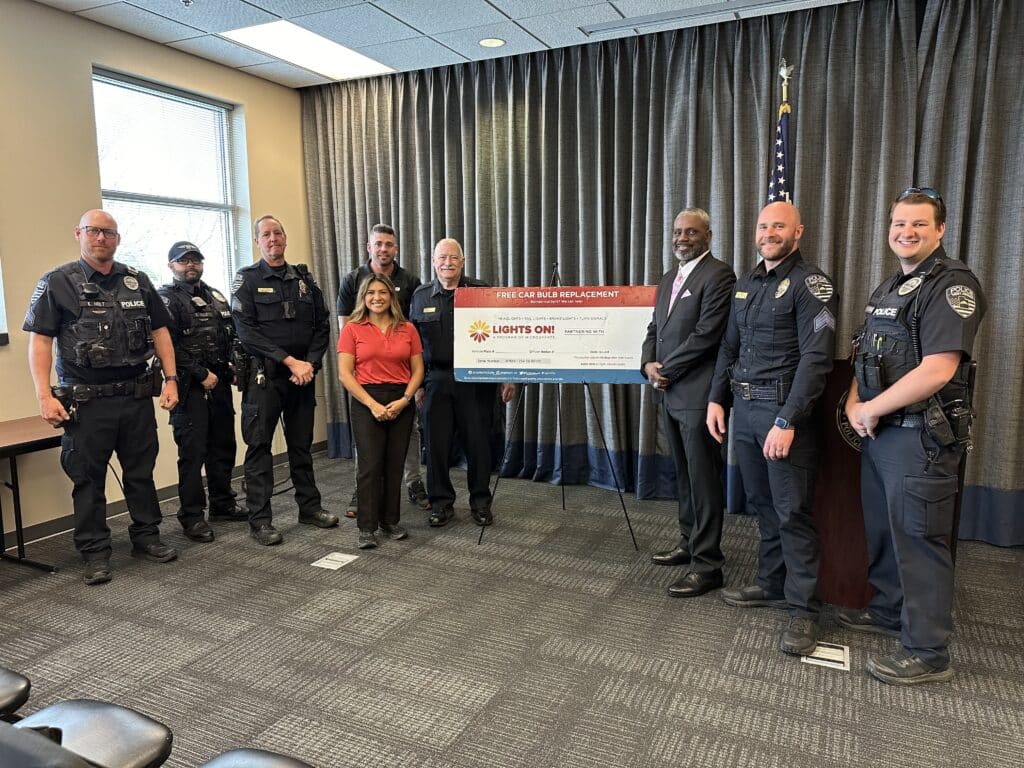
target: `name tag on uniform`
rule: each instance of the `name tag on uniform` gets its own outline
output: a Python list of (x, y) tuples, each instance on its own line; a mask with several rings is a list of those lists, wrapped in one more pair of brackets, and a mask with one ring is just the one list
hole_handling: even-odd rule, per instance
[(424, 307), (423, 310), (424, 314), (437, 312), (436, 311), (436, 307), (430, 306), (428, 307)]
[(258, 287), (257, 290), (258, 293), (274, 293), (275, 289), (271, 287)]
[(735, 294), (735, 298), (738, 299), (746, 299), (748, 294), (746, 291), (737, 291)]

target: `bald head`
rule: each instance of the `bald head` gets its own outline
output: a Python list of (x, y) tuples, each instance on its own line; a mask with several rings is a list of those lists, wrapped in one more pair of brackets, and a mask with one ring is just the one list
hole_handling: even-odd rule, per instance
[(464, 262), (464, 255), (461, 245), (455, 240), (451, 238), (444, 238), (436, 244), (432, 258), (432, 263), (439, 282), (447, 291), (457, 287), (461, 275)]
[(758, 250), (765, 262), (766, 269), (772, 269), (797, 249), (803, 230), (800, 214), (796, 207), (786, 202), (776, 202), (765, 206), (759, 214), (756, 231), (756, 242)]
[(116, 220), (108, 213), (100, 209), (94, 209), (83, 213), (75, 230), (75, 238), (79, 241), (81, 257), (94, 268), (106, 274), (112, 266), (113, 258), (120, 241)]

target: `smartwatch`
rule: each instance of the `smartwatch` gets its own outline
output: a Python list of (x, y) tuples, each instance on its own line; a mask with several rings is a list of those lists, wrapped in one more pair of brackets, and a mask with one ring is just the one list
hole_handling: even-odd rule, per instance
[(168, 376), (164, 376), (164, 382), (178, 382), (178, 379), (179, 380), (177, 375), (172, 375)]
[(781, 429), (788, 429), (792, 428), (791, 423), (787, 420), (781, 417), (776, 417), (773, 425)]

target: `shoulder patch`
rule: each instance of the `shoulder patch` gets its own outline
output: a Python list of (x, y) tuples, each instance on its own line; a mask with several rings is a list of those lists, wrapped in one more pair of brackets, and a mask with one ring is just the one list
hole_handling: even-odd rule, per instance
[(956, 285), (946, 288), (945, 295), (947, 302), (954, 312), (965, 319), (971, 317), (976, 309), (976, 298), (973, 289), (965, 285)]
[(129, 275), (136, 276), (139, 274), (138, 269), (130, 265), (125, 265), (127, 271)]
[(241, 270), (236, 273), (232, 286), (232, 294), (238, 291), (244, 283), (245, 277)]
[(822, 309), (814, 319), (814, 332), (817, 333), (827, 327), (834, 331), (835, 329), (835, 321), (834, 317), (827, 307)]
[(172, 301), (170, 296), (162, 293), (161, 292), (160, 296), (162, 300), (166, 307), (171, 308)]
[(810, 274), (805, 279), (805, 284), (809, 292), (820, 301), (827, 302), (834, 294), (834, 289), (828, 278), (822, 274)]
[(48, 286), (48, 283), (45, 278), (39, 280), (30, 298), (29, 303), (30, 307), (34, 305), (46, 290)]

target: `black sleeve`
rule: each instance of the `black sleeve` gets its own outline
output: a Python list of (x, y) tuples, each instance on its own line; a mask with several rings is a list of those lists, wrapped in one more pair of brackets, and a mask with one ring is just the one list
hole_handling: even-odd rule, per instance
[(792, 423), (806, 422), (811, 415), (815, 402), (824, 390), (827, 376), (832, 370), (835, 351), (835, 328), (840, 294), (833, 289), (827, 299), (823, 300), (808, 290), (807, 281), (820, 277), (832, 284), (822, 273), (813, 273), (798, 284), (795, 302), (797, 328), (800, 357), (788, 397), (778, 414), (782, 418)]
[(264, 357), (280, 363), (289, 355), (286, 351), (268, 339), (260, 330), (256, 317), (253, 287), (247, 275), (252, 274), (244, 269), (238, 271), (233, 283), (231, 305), (231, 310), (237, 336), (243, 346), (250, 354)]
[(23, 325), (21, 330), (51, 337), (55, 337), (59, 334), (62, 320), (62, 311), (50, 281), (59, 279), (59, 273), (51, 272), (41, 278), (37, 284), (30, 298)]

